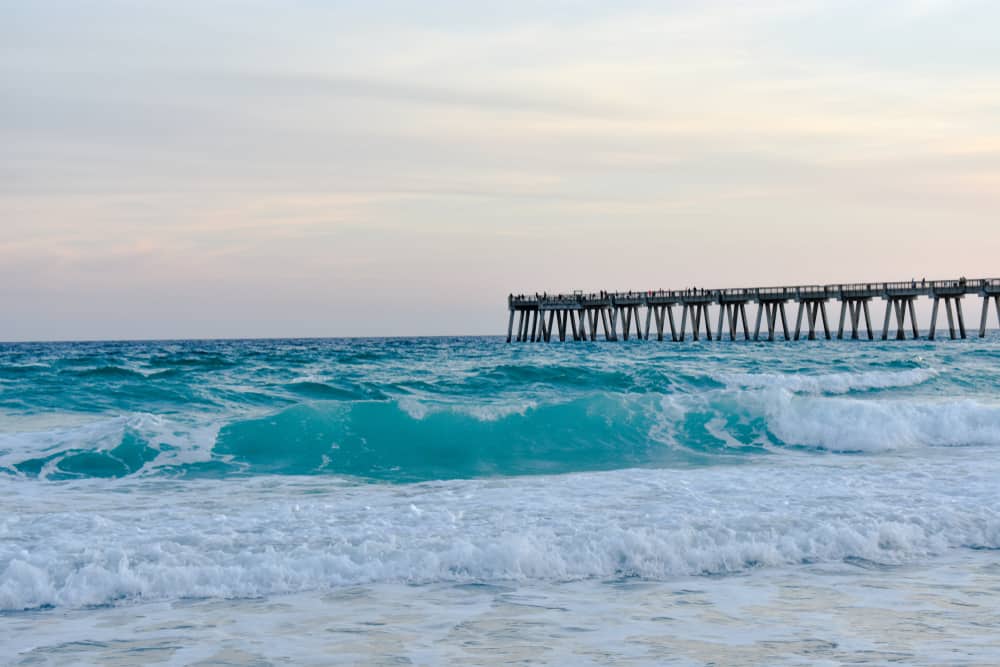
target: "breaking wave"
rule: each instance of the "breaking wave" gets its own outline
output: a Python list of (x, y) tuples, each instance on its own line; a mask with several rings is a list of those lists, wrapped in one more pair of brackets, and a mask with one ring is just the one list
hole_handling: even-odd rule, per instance
[(773, 390), (718, 390), (695, 394), (593, 394), (559, 402), (444, 403), (407, 398), (395, 400), (326, 400), (298, 404), (256, 417), (191, 425), (148, 413), (115, 418), (57, 431), (0, 434), (0, 470), (12, 475), (52, 479), (154, 475), (334, 474), (402, 482), (441, 479), (562, 473), (625, 468), (703, 465), (803, 448), (836, 452), (877, 452), (925, 447), (1000, 446), (1000, 406), (968, 399), (952, 400), (886, 398), (878, 400)]

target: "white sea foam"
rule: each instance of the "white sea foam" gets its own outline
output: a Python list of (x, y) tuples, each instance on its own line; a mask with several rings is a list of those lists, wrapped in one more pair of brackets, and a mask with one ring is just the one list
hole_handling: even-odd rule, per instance
[(725, 466), (696, 470), (638, 470), (546, 477), (462, 481), (408, 486), (352, 485), (319, 479), (201, 481), (180, 486), (168, 481), (121, 482), (112, 490), (103, 482), (53, 486), (18, 480), (4, 480), (0, 518), (0, 609), (13, 610), (44, 606), (77, 607), (131, 599), (173, 599), (181, 597), (246, 597), (378, 582), (431, 582), (561, 580), (634, 575), (655, 579), (852, 557), (887, 563), (922, 559), (964, 545), (1000, 549), (1000, 518), (995, 464), (952, 464), (944, 477), (931, 461), (914, 459), (901, 466), (841, 458), (831, 465), (812, 459), (804, 464)]
[(294, 377), (290, 382), (291, 384), (314, 383), (324, 383), (328, 381), (328, 379), (316, 374), (307, 374)]
[(879, 451), (924, 446), (1000, 445), (1000, 406), (967, 399), (946, 401), (909, 399), (873, 400), (795, 395), (785, 389), (741, 395), (741, 402), (763, 413), (769, 430), (784, 443), (837, 451)]
[(481, 422), (487, 422), (496, 421), (514, 415), (523, 415), (530, 409), (537, 407), (537, 402), (532, 400), (509, 400), (505, 402), (472, 402), (468, 403), (452, 402), (432, 402), (407, 396), (398, 400), (397, 405), (403, 412), (413, 419), (422, 420), (431, 414), (450, 413), (469, 416)]
[(791, 373), (726, 373), (717, 375), (716, 379), (733, 388), (746, 388), (783, 389), (791, 392), (819, 394), (823, 393), (838, 394), (875, 389), (887, 389), (918, 385), (933, 379), (938, 375), (938, 371), (928, 368), (916, 368), (902, 371), (869, 371), (817, 374)]

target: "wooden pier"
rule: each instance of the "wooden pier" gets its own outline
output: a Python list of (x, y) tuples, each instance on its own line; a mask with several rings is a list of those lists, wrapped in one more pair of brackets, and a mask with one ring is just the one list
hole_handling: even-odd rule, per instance
[[(876, 340), (869, 304), (876, 297), (886, 302), (880, 340), (888, 340), (893, 323), (892, 339), (920, 338), (915, 305), (916, 298), (927, 297), (933, 300), (932, 315), (926, 339), (935, 340), (940, 305), (945, 309), (951, 340), (967, 336), (961, 301), (967, 295), (982, 297), (979, 337), (984, 336), (992, 302), (1000, 326), (1000, 278), (976, 279), (961, 278), (953, 280), (917, 281), (748, 288), (667, 290), (559, 294), (509, 295), (507, 342), (579, 341), (649, 339), (653, 334), (658, 341), (684, 342), (688, 334), (688, 321), (692, 340), (722, 340), (727, 333), (729, 340), (776, 340), (779, 333), (787, 340), (833, 338), (827, 307), (833, 301), (841, 303), (836, 338)], [(797, 304), (794, 332), (790, 331), (786, 305)], [(708, 306), (719, 306), (717, 325), (713, 335)], [(752, 335), (746, 310), (754, 303), (757, 309)]]

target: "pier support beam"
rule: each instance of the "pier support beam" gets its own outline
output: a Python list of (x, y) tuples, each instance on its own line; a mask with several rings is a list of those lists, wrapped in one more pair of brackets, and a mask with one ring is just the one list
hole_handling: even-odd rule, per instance
[(622, 337), (623, 341), (628, 341), (630, 335), (632, 319), (632, 311), (630, 307), (626, 306), (619, 306), (618, 310), (621, 317), (622, 327)]
[(955, 335), (954, 322), (950, 300), (945, 300), (945, 309), (947, 314), (949, 330), (949, 334), (951, 339), (955, 339)]
[(736, 341), (737, 328), (741, 322), (744, 335), (744, 340), (750, 340), (749, 328), (746, 316), (745, 302), (723, 302), (719, 304), (720, 311), (718, 319), (717, 334), (716, 336), (717, 340), (722, 340), (724, 319), (727, 320), (730, 339), (732, 341)]
[(983, 294), (983, 304), (979, 330), (979, 337), (981, 338), (985, 336), (990, 300), (994, 301), (997, 314), (998, 326), (1000, 326), (1000, 294), (995, 295)]
[(696, 341), (700, 340), (700, 330), (703, 321), (707, 340), (712, 341), (712, 335), (708, 309), (710, 303), (706, 302), (699, 301), (695, 302), (683, 302), (682, 307), (682, 320), (679, 341), (683, 342), (685, 339), (685, 330), (689, 312), (690, 313), (692, 325), (692, 339)]
[[(943, 300), (949, 328), (949, 335), (951, 339), (956, 339), (956, 335), (955, 322), (957, 317), (958, 327), (958, 337), (966, 339), (966, 330), (961, 305), (962, 295), (935, 294), (933, 298), (933, 303), (930, 327), (928, 333), (928, 340), (934, 340), (936, 335), (936, 328), (939, 306)], [(952, 307), (954, 303), (955, 316), (953, 316)], [(985, 319), (981, 321), (981, 329), (985, 322)]]
[(586, 317), (588, 325), (589, 340), (593, 342), (597, 340), (597, 323), (598, 325), (597, 309), (591, 307), (582, 311), (581, 315)]
[(763, 300), (758, 303), (758, 312), (755, 325), (753, 339), (755, 341), (760, 339), (760, 328), (762, 320), (766, 319), (768, 336), (767, 340), (773, 342), (776, 337), (776, 323), (777, 317), (780, 313), (784, 340), (791, 340), (785, 308), (786, 301), (769, 300), (764, 302)]
[(920, 336), (914, 306), (916, 296), (885, 296), (886, 308), (882, 334), (882, 340), (888, 340), (890, 320), (895, 312), (896, 326), (896, 332), (895, 339), (900, 340), (905, 340), (906, 322), (908, 313), (914, 340)]
[(860, 318), (863, 310), (865, 320), (866, 328), (869, 340), (874, 339), (868, 305), (869, 297), (845, 297), (841, 299), (841, 310), (837, 338), (842, 340), (844, 335), (846, 315), (850, 314), (851, 334), (851, 339), (856, 340), (860, 338), (859, 333)]
[(804, 310), (808, 320), (808, 340), (816, 340), (816, 326), (817, 314), (821, 315), (824, 333), (827, 340), (831, 339), (829, 326), (826, 309), (826, 303), (827, 299), (803, 299), (799, 301), (799, 305), (794, 339), (799, 341), (803, 314)]
[(663, 341), (665, 333), (665, 325), (669, 323), (670, 331), (670, 340), (675, 342), (678, 340), (673, 311), (673, 304), (653, 304), (648, 307), (647, 316), (647, 322), (646, 339), (649, 340), (649, 316), (651, 312), (656, 328), (657, 341)]
[[(818, 303), (824, 331), (825, 338), (830, 341), (831, 336), (826, 307), (826, 299)], [(815, 305), (814, 307), (814, 320), (815, 318)]]
[[(617, 341), (617, 336), (614, 327), (614, 322), (613, 315), (609, 318), (609, 308), (605, 307), (600, 308), (602, 322), (607, 342), (608, 341)], [(609, 319), (611, 320), (611, 325), (609, 328)]]
[[(706, 339), (712, 342), (713, 338), (710, 324), (709, 307), (709, 303), (700, 304), (700, 314), (697, 319), (704, 322)], [(695, 331), (698, 328), (696, 324)]]
[[(961, 339), (966, 339), (966, 332), (960, 297), (955, 299), (955, 307), (959, 328)], [(911, 300), (911, 314), (913, 306)]]

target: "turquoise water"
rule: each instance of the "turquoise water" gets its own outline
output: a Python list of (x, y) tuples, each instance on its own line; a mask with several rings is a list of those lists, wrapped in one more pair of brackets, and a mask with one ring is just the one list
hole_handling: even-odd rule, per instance
[(29, 344), (0, 346), (0, 472), (14, 478), (50, 481), (88, 478), (222, 478), (263, 474), (330, 475), (393, 482), (673, 466), (726, 464), (798, 449), (852, 453), (926, 445), (994, 444), (997, 433), (995, 405), (1000, 354), (996, 342), (857, 344), (658, 344), (507, 346), (494, 339), (444, 339), (237, 341), (138, 343)]
[(665, 343), (653, 342), (509, 345), (495, 338), (0, 344), (0, 622), (25, 624), (28, 638), (54, 613), (95, 619), (116, 609), (137, 608), (169, 616), (191, 601), (284, 600), (284, 596), (381, 595), (386, 586), (407, 586), (396, 598), (434, 599), (437, 612), (466, 610), (468, 586), (505, 586), (557, 598), (572, 592), (573, 604), (609, 613), (606, 603), (627, 604), (619, 583), (633, 581), (669, 587), (685, 578), (735, 577), (733, 586), (785, 577), (809, 584), (811, 568), (851, 567), (907, 589), (913, 580), (892, 568), (930, 568), (932, 579), (946, 578), (954, 558), (986, 558), (989, 569), (1000, 541), (1000, 339), (994, 332), (985, 339), (931, 342)]

